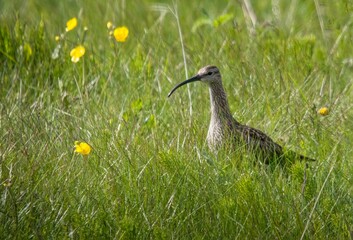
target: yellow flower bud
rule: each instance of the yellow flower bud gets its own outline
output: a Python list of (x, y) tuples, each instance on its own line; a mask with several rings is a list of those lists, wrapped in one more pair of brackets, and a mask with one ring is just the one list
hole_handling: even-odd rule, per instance
[(112, 22), (108, 21), (107, 24), (107, 28), (110, 29), (114, 26), (113, 25)]

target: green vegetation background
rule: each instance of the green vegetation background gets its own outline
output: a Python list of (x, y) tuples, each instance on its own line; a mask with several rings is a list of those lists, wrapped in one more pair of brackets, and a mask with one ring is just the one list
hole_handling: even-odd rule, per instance
[[(67, 1), (0, 1), (0, 222), (0, 239), (281, 239), (351, 239), (353, 234), (352, 87), (353, 47), (352, 2), (320, 0), (306, 1), (181, 1), (160, 3), (145, 0), (133, 1)], [(209, 63), (220, 67), (233, 114), (239, 121), (262, 130), (285, 147), (317, 159), (306, 171), (304, 163), (296, 163), (287, 169), (269, 169), (265, 166), (255, 165), (251, 156), (221, 152), (216, 156), (209, 152), (205, 142), (209, 118), (208, 90), (201, 84), (194, 84), (187, 87), (181, 88), (168, 100), (167, 93), (175, 84), (196, 73), (199, 68)], [(126, 43), (116, 43), (109, 35), (105, 24), (111, 20), (115, 26), (128, 26), (130, 33)], [(78, 27), (67, 33), (56, 59), (51, 56), (58, 44), (54, 37), (65, 31), (66, 20), (78, 17)], [(87, 158), (73, 153), (75, 140), (87, 141), (94, 149)], [(70, 61), (70, 50), (83, 41), (87, 52), (76, 65)], [(331, 110), (328, 116), (319, 116), (316, 111), (325, 105)], [(88, 29), (83, 40), (85, 25)]]

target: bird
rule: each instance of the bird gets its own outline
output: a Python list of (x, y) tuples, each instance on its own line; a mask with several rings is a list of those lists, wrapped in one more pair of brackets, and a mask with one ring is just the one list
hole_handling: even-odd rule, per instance
[(272, 162), (283, 162), (283, 159), (287, 159), (305, 161), (315, 161), (315, 159), (310, 158), (290, 150), (284, 150), (282, 146), (275, 142), (270, 137), (260, 130), (240, 123), (233, 116), (230, 109), (227, 96), (223, 86), (221, 73), (217, 67), (213, 65), (209, 65), (200, 69), (196, 75), (174, 86), (174, 88), (168, 93), (168, 98), (180, 87), (189, 83), (199, 81), (208, 85), (210, 98), (211, 111), (211, 115), (209, 127), (206, 139), (209, 147), (213, 151), (217, 151), (222, 146), (230, 142), (232, 146), (237, 145), (244, 146), (247, 152), (253, 152), (257, 158), (261, 159), (264, 163), (268, 164)]

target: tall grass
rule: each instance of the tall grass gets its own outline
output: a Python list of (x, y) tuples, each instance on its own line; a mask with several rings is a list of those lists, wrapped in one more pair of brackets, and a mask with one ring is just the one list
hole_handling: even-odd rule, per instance
[[(352, 143), (352, 52), (352, 6), (349, 2), (309, 1), (283, 1), (233, 2), (207, 1), (203, 3), (178, 1), (157, 4), (151, 1), (34, 1), (1, 1), (0, 48), (0, 205), (0, 239), (111, 239), (351, 239), (353, 234)], [(186, 70), (191, 74), (206, 64), (215, 64), (220, 68), (232, 111), (239, 121), (261, 129), (285, 147), (317, 159), (306, 168), (304, 163), (295, 163), (287, 169), (271, 168), (254, 163), (255, 159), (240, 150), (234, 154), (224, 151), (214, 154), (208, 150), (205, 141), (209, 118), (208, 90), (201, 84), (190, 85), (190, 92), (182, 88), (168, 100), (167, 93), (178, 82), (185, 79)], [(106, 28), (106, 21), (111, 21), (117, 26), (125, 25), (131, 30), (126, 43), (116, 43)], [(57, 58), (53, 59), (52, 54), (57, 45), (54, 36), (64, 32), (66, 21), (76, 15), (79, 26), (65, 35)], [(83, 43), (87, 52), (76, 65), (70, 61), (69, 51), (83, 40), (84, 26), (89, 27)], [(85, 141), (93, 147), (92, 153), (87, 158), (74, 153), (73, 145), (76, 140)], [(316, 111), (325, 105), (331, 110), (328, 116), (320, 116)], [(189, 104), (194, 108), (191, 116)]]

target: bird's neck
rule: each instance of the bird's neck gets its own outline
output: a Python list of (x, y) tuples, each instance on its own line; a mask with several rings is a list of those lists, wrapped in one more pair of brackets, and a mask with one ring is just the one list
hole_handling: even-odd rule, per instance
[(210, 98), (211, 110), (211, 122), (213, 121), (221, 123), (225, 121), (223, 120), (228, 120), (233, 119), (229, 106), (226, 93), (225, 93), (222, 82), (220, 80), (219, 82), (211, 83), (209, 85)]
[(229, 130), (231, 133), (234, 127), (238, 123), (232, 116), (229, 106), (226, 93), (225, 92), (221, 81), (209, 84), (210, 97), (211, 111), (211, 116), (209, 128), (207, 136), (208, 145), (209, 145), (211, 149), (216, 149), (225, 142), (228, 135), (229, 137)]

